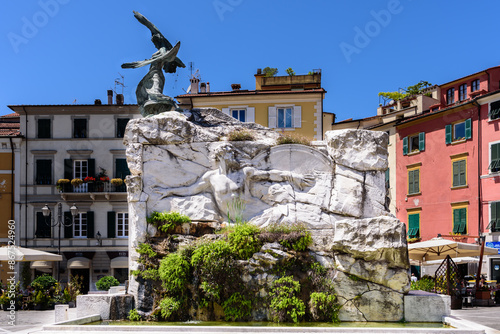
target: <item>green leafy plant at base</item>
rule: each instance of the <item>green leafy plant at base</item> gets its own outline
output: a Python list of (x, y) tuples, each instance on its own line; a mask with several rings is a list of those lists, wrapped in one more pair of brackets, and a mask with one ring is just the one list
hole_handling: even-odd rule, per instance
[(305, 315), (305, 306), (302, 300), (297, 297), (300, 292), (300, 284), (298, 281), (294, 281), (292, 276), (287, 276), (277, 279), (272, 283), (269, 295), (271, 301), (270, 305), (271, 317), (274, 322), (289, 322), (290, 320), (296, 323)]
[(277, 145), (292, 144), (299, 144), (309, 146), (311, 146), (311, 141), (305, 137), (304, 136), (296, 135), (285, 134), (281, 134), (281, 136), (277, 139), (276, 143)]
[(159, 272), (159, 276), (162, 282), (162, 285), (168, 294), (173, 295), (182, 295), (185, 289), (191, 274), (191, 266), (188, 260), (182, 256), (179, 252), (169, 254), (164, 258), (160, 262)]
[(410, 290), (418, 290), (430, 292), (434, 290), (435, 288), (435, 283), (433, 279), (427, 277), (423, 277), (419, 280), (414, 282), (411, 282)]
[(228, 138), (229, 141), (255, 141), (255, 136), (250, 132), (246, 130), (236, 130), (229, 133)]
[(157, 227), (160, 231), (164, 232), (168, 232), (177, 226), (186, 223), (190, 223), (191, 221), (189, 217), (185, 215), (176, 212), (170, 211), (172, 212), (164, 212), (160, 213), (155, 211), (147, 218), (147, 222)]
[(139, 313), (138, 313), (136, 309), (132, 309), (129, 311), (128, 318), (131, 321), (141, 321), (142, 319), (142, 318)]
[(194, 274), (199, 281), (201, 290), (210, 301), (214, 301), (220, 304), (228, 296), (230, 291), (235, 290), (240, 278), (240, 271), (236, 261), (235, 256), (228, 242), (224, 240), (219, 240), (214, 242), (204, 243), (194, 250), (191, 259), (191, 264), (194, 269)]
[(252, 302), (244, 297), (241, 293), (237, 292), (230, 296), (228, 300), (227, 300), (222, 303), (222, 307), (224, 311), (225, 321), (232, 321), (243, 320), (247, 318), (251, 315), (252, 306)]
[(50, 275), (46, 274), (43, 275), (38, 277), (34, 279), (31, 283), (31, 285), (35, 290), (44, 292), (55, 286), (57, 282), (57, 280)]
[(310, 296), (309, 307), (313, 321), (330, 321), (336, 323), (340, 322), (338, 315), (340, 308), (335, 294), (329, 294), (322, 292), (313, 292)]
[(137, 249), (135, 250), (141, 255), (145, 255), (150, 258), (154, 258), (157, 257), (157, 253), (153, 250), (150, 244), (146, 243), (140, 243)]
[(310, 233), (305, 225), (300, 223), (294, 224), (272, 224), (268, 226), (262, 230), (258, 237), (262, 242), (278, 242), (282, 245), (290, 249), (293, 249), (297, 251), (305, 251), (312, 243), (312, 238)]
[(245, 223), (240, 225), (235, 226), (233, 231), (228, 234), (228, 241), (232, 251), (241, 259), (249, 259), (254, 253), (258, 252), (261, 247), (261, 243), (257, 236), (259, 232), (259, 228), (249, 223)]
[(106, 291), (110, 289), (110, 287), (114, 286), (118, 286), (120, 283), (115, 277), (111, 276), (104, 276), (96, 282), (96, 288), (99, 290), (104, 290)]
[(174, 314), (179, 310), (181, 306), (181, 302), (174, 298), (170, 297), (165, 297), (167, 298), (162, 299), (159, 304), (161, 316), (166, 320), (170, 318), (172, 314)]

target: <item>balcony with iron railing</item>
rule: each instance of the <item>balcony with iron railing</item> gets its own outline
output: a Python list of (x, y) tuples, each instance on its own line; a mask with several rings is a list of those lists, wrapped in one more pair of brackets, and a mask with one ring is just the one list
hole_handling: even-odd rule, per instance
[(89, 196), (93, 200), (100, 198), (109, 200), (112, 197), (122, 197), (127, 195), (127, 189), (125, 184), (116, 185), (109, 182), (93, 182), (91, 183), (83, 183), (79, 185), (73, 185), (70, 183), (57, 184), (57, 188), (58, 190), (64, 200), (79, 199), (84, 196)]

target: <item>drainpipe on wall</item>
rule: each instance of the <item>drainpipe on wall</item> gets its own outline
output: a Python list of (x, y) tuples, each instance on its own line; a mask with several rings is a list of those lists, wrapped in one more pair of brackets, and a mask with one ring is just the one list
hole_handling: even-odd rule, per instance
[(25, 213), (25, 228), (24, 232), (25, 236), (25, 245), (23, 246), (27, 247), (27, 212), (28, 214), (27, 205), (27, 190), (28, 168), (28, 144), (29, 140), (28, 131), (28, 115), (26, 110), (23, 106), (23, 110), (26, 116), (25, 121), (26, 134), (25, 137), (26, 141), (25, 150), (25, 185), (24, 190), (25, 188), (25, 198), (24, 202), (25, 208), (24, 207)]
[(11, 148), (11, 209), (10, 220), (14, 220), (14, 203), (15, 205), (14, 198), (14, 165), (14, 149), (13, 144), (12, 137), (9, 137), (10, 144)]
[(478, 100), (473, 100), (473, 105), (477, 105), (478, 115), (478, 160), (477, 164), (478, 168), (478, 216), (479, 220), (478, 225), (478, 236), (481, 236), (481, 226), (483, 221), (482, 212), (483, 212), (482, 207), (482, 188), (481, 177), (482, 169), (481, 171), (482, 148), (481, 125), (481, 114), (480, 116), (481, 109), (481, 105), (476, 101)]

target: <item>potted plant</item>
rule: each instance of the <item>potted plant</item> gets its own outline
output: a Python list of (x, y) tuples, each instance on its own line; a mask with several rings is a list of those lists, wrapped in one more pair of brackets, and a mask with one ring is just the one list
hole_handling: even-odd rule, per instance
[(77, 296), (81, 294), (80, 290), (81, 290), (83, 277), (81, 277), (77, 275), (73, 276), (71, 276), (70, 281), (65, 289), (63, 293), (64, 298), (66, 299), (68, 303), (70, 308), (72, 308), (76, 307), (76, 300)]
[(115, 277), (111, 276), (104, 276), (96, 282), (96, 287), (99, 291), (100, 290), (108, 291), (110, 287), (114, 286), (118, 286), (120, 284), (118, 280)]
[(59, 191), (63, 191), (65, 185), (71, 182), (70, 181), (69, 179), (59, 179), (56, 184), (56, 187)]
[(112, 180), (111, 178), (111, 182), (110, 180), (111, 184), (112, 184), (117, 187), (122, 185), (123, 184), (123, 180), (120, 178), (113, 178)]
[(83, 180), (79, 178), (75, 178), (71, 180), (71, 184), (76, 187), (81, 185), (83, 182)]
[(88, 176), (84, 178), (83, 182), (86, 183), (92, 183), (96, 181), (95, 177), (89, 176)]

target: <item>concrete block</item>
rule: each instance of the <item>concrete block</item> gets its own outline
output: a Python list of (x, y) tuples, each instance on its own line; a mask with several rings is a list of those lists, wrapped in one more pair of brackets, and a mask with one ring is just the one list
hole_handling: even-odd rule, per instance
[(91, 295), (81, 295), (77, 297), (77, 318), (98, 314), (100, 315), (102, 320), (118, 320), (125, 319), (128, 315), (129, 311), (134, 307), (134, 298), (132, 295), (118, 294), (113, 295), (105, 294), (97, 295), (96, 293)]
[(442, 295), (423, 291), (411, 290), (408, 294), (404, 296), (404, 317), (406, 322), (442, 322), (443, 316), (450, 316), (451, 312), (451, 297), (447, 295)]
[(65, 304), (61, 304), (63, 305), (55, 305), (55, 323), (56, 323), (69, 320), (69, 305)]

